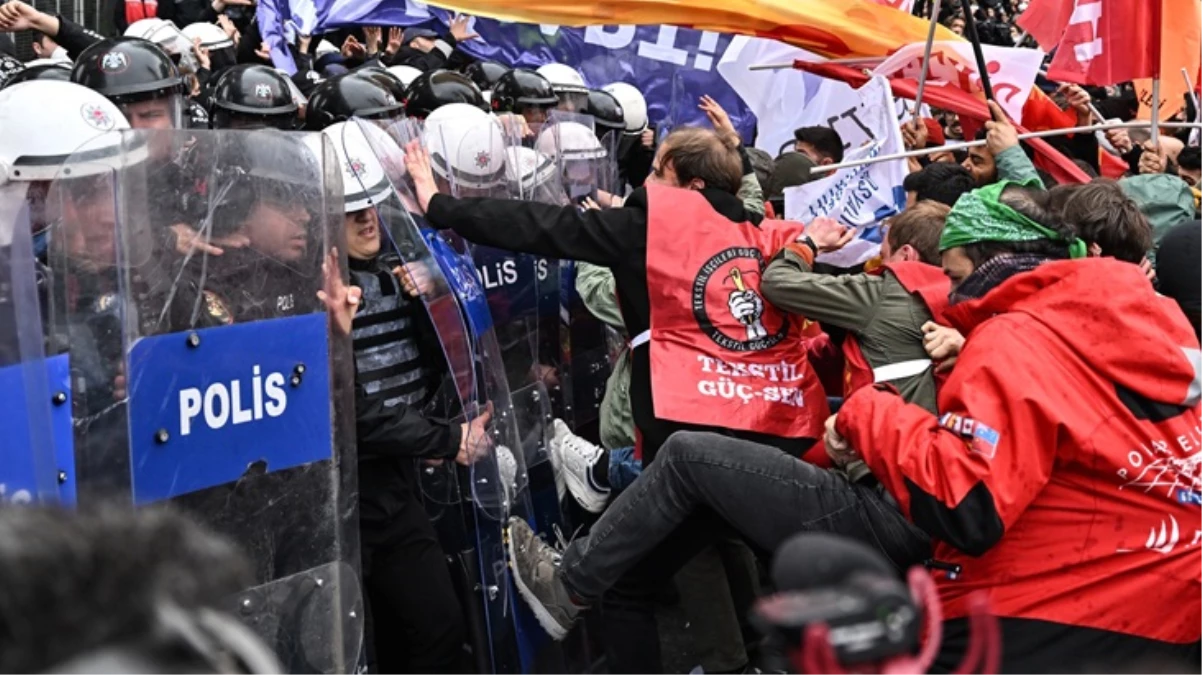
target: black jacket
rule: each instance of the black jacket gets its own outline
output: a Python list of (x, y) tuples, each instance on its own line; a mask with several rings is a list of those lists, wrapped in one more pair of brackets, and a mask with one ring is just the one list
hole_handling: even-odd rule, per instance
[[(573, 206), (561, 207), (531, 202), (490, 199), (456, 199), (440, 195), (430, 201), (427, 219), (435, 227), (453, 229), (469, 240), (493, 247), (555, 258), (578, 260), (610, 268), (614, 275), (621, 310), (629, 336), (637, 335), (650, 328), (649, 295), (647, 285), (647, 195), (645, 189), (638, 189), (629, 196), (625, 207), (602, 211), (582, 211)], [(774, 446), (798, 456), (809, 446), (809, 441), (733, 431), (723, 428), (686, 425), (656, 418), (652, 401), (648, 344), (632, 351), (632, 378), (630, 392), (634, 421), (642, 436), (643, 462), (650, 462), (668, 436), (679, 430), (711, 431)], [(738, 198), (721, 190), (707, 189), (701, 192), (714, 210), (733, 222), (750, 221), (758, 225), (763, 216), (747, 212)]]
[[(400, 511), (415, 502), (412, 495), (418, 488), (417, 461), (439, 459), (451, 462), (458, 452), (462, 434), (460, 424), (448, 422), (444, 416), (430, 414), (432, 410), (447, 413), (458, 412), (446, 404), (438, 386), (446, 370), (439, 343), (424, 307), (418, 307), (413, 314), (419, 353), (432, 373), (429, 385), (430, 394), (420, 407), (400, 403), (386, 407), (385, 397), (368, 395), (356, 372), (355, 393), (356, 440), (359, 465), (360, 518), (369, 539), (386, 533)], [(379, 272), (390, 275), (392, 268), (401, 262), (395, 256), (383, 255), (369, 262), (351, 261), (352, 266), (366, 272)], [(402, 294), (399, 302), (421, 303)]]
[(408, 46), (402, 46), (392, 58), (385, 57), (389, 66), (404, 65), (410, 66), (425, 72), (441, 69), (459, 69), (475, 61), (473, 57), (462, 50), (453, 36), (448, 35), (437, 39), (435, 48), (426, 53)]
[(57, 35), (49, 36), (65, 49), (72, 60), (78, 59), (80, 53), (96, 42), (105, 39), (101, 35), (69, 20), (65, 19), (62, 15), (57, 15), (60, 25)]

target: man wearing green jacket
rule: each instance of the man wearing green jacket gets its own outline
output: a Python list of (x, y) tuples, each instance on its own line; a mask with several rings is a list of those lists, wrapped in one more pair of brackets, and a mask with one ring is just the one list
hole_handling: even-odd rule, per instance
[(884, 267), (869, 273), (835, 276), (813, 272), (814, 254), (839, 246), (843, 226), (827, 218), (810, 223), (805, 237), (782, 250), (764, 270), (761, 289), (766, 300), (783, 311), (798, 314), (821, 324), (828, 331), (833, 328), (849, 332), (843, 348), (847, 363), (844, 392), (874, 382), (888, 382), (898, 388), (903, 398), (934, 412), (936, 407), (935, 368), (923, 348), (923, 325), (937, 318), (946, 302), (950, 285), (939, 266), (938, 242), (949, 207), (933, 201), (922, 201), (895, 217), (889, 225), (881, 251)]

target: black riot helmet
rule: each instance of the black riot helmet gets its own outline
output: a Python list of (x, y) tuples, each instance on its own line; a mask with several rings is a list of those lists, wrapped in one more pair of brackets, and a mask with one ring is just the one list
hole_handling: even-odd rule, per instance
[(499, 79), (511, 69), (494, 61), (474, 61), (463, 69), (463, 74), (473, 81), (481, 91), (491, 91)]
[(227, 69), (218, 79), (213, 89), (211, 104), (211, 124), (213, 129), (248, 129), (270, 127), (283, 130), (294, 129), (296, 125), (298, 106), (293, 98), (290, 85), (286, 77), (273, 68), (259, 64), (240, 64)]
[[(140, 38), (123, 36), (102, 40), (91, 45), (80, 54), (71, 72), (71, 81), (99, 92), (120, 107), (134, 128), (161, 126), (154, 121), (162, 114), (171, 115), (171, 126), (180, 128), (185, 90), (184, 80), (172, 58), (158, 45)], [(167, 106), (151, 111), (133, 105), (161, 99)]]
[(412, 81), (407, 91), (406, 111), (409, 116), (423, 119), (441, 106), (452, 103), (465, 103), (488, 112), (488, 106), (481, 91), (472, 80), (462, 74), (446, 70), (435, 70), (424, 73)]
[(612, 131), (624, 131), (626, 127), (624, 113), (620, 103), (613, 95), (604, 90), (589, 90), (587, 106), (585, 112), (594, 118), (595, 131), (599, 138)]
[(305, 129), (319, 131), (339, 122), (344, 122), (355, 116), (367, 118), (385, 118), (403, 115), (404, 101), (404, 89), (396, 77), (379, 68), (364, 68), (331, 78), (317, 85), (310, 94), (306, 109)]
[(64, 62), (55, 62), (53, 63), (44, 63), (25, 68), (11, 77), (0, 88), (11, 86), (23, 82), (41, 80), (48, 80), (70, 82), (71, 74), (71, 64)]
[(537, 108), (544, 109), (556, 106), (559, 100), (549, 81), (534, 71), (523, 69), (513, 69), (501, 77), (493, 87), (491, 102), (492, 109), (497, 112), (521, 113), (525, 108)]

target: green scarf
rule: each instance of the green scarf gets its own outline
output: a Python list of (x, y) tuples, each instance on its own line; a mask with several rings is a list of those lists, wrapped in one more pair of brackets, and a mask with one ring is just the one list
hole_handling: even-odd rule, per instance
[(988, 241), (1007, 242), (1023, 242), (1044, 239), (1068, 243), (1070, 258), (1081, 258), (1087, 255), (1087, 245), (1077, 237), (1066, 238), (1058, 232), (1034, 221), (999, 201), (1000, 196), (1004, 189), (1010, 185), (1035, 186), (1035, 181), (1020, 183), (1012, 181), (1001, 181), (965, 194), (960, 197), (946, 219), (946, 223), (940, 239), (939, 247), (940, 251), (975, 243)]

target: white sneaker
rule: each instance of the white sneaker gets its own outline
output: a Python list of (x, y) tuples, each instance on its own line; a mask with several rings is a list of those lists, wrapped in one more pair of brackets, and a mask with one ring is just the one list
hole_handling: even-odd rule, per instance
[(498, 466), (499, 477), (501, 481), (505, 496), (505, 506), (511, 508), (516, 487), (518, 467), (516, 459), (511, 451), (506, 446), (497, 445), (495, 449), (495, 455)]
[(598, 514), (604, 509), (610, 495), (610, 490), (596, 485), (593, 476), (593, 467), (606, 456), (604, 450), (567, 430), (557, 444), (560, 467), (559, 473), (565, 481), (568, 489), (576, 500), (587, 512)]
[(555, 418), (553, 422), (553, 431), (552, 436), (549, 440), (549, 452), (553, 470), (558, 498), (561, 502), (564, 498), (567, 490), (563, 472), (560, 450), (563, 440), (572, 434), (569, 428), (562, 420)]

